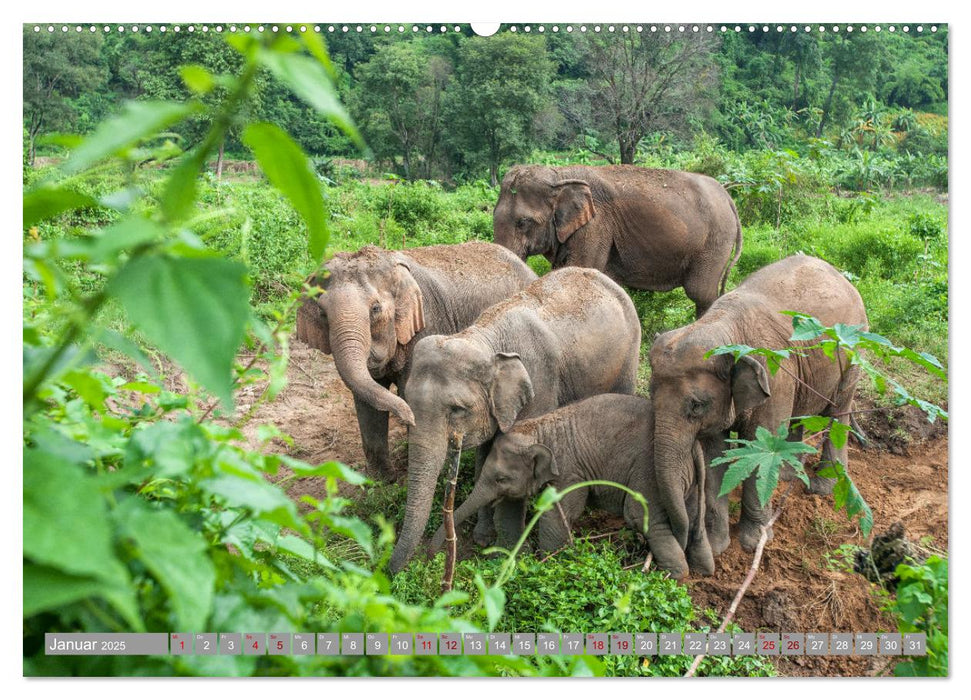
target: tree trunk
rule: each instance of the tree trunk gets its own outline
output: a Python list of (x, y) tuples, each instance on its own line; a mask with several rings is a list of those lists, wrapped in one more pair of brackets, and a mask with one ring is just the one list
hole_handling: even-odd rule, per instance
[(225, 138), (220, 143), (217, 159), (216, 168), (216, 174), (217, 180), (221, 180), (223, 170), (224, 158), (224, 154)]
[(831, 85), (816, 134), (816, 138), (821, 138), (827, 120), (829, 116), (835, 91), (839, 80), (839, 74), (834, 72), (833, 79)]
[(620, 160), (621, 164), (633, 165), (636, 154), (637, 139), (629, 135), (620, 136), (619, 142), (620, 154)]

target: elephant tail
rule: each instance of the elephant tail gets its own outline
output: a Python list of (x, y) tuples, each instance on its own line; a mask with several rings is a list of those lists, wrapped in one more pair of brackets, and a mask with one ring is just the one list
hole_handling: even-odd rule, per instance
[(736, 220), (736, 232), (735, 241), (733, 246), (734, 254), (730, 262), (727, 264), (721, 279), (719, 294), (724, 295), (729, 274), (740, 258), (742, 252), (743, 240), (741, 225), (736, 206), (732, 198), (726, 191), (733, 212)]

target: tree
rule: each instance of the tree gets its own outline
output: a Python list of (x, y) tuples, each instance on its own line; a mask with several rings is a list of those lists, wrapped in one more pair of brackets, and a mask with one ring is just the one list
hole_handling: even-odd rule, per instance
[(471, 162), (466, 165), (485, 165), (489, 168), (490, 183), (498, 185), (498, 171), (501, 164), (511, 159), (524, 156), (535, 146), (536, 118), (548, 103), (553, 70), (547, 57), (544, 38), (504, 32), (487, 38), (476, 37), (463, 41), (458, 50), (457, 79), (448, 93), (447, 121), (452, 125), (455, 145)]
[(430, 53), (423, 42), (400, 41), (381, 46), (369, 60), (356, 70), (357, 83), (354, 93), (354, 113), (367, 141), (377, 157), (390, 159), (397, 166), (400, 157), (400, 169), (406, 178), (430, 177), (436, 158), (440, 155), (444, 123), (442, 111), (445, 91), (451, 80), (452, 65), (445, 57)]
[(585, 37), (589, 68), (597, 95), (594, 100), (594, 115), (602, 131), (612, 134), (619, 146), (621, 163), (633, 164), (638, 142), (650, 132), (665, 128), (676, 129), (690, 115), (708, 102), (716, 82), (717, 72), (712, 56), (719, 39), (706, 33), (689, 34), (628, 32), (618, 35), (595, 34)]
[(32, 26), (23, 26), (23, 81), (24, 127), (28, 133), (28, 155), (30, 164), (34, 162), (37, 135), (43, 130), (47, 132), (71, 129), (76, 113), (70, 100), (86, 93), (94, 92), (104, 82), (105, 72), (98, 57), (102, 41), (101, 34), (88, 34), (35, 32)]
[(864, 96), (860, 92), (871, 92), (876, 82), (876, 77), (881, 70), (886, 50), (886, 42), (877, 34), (850, 34), (846, 32), (827, 33), (822, 40), (823, 52), (829, 67), (830, 83), (827, 95), (816, 132), (816, 137), (821, 138), (826, 124), (836, 115), (849, 115), (854, 103), (859, 104)]

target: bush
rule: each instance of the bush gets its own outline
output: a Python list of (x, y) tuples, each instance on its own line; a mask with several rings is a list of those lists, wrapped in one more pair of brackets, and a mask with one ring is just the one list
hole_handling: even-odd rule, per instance
[(860, 277), (880, 276), (888, 279), (905, 275), (919, 263), (918, 258), (923, 252), (923, 245), (909, 234), (884, 228), (864, 227), (834, 234), (817, 244), (822, 257), (836, 266), (849, 271)]
[[(506, 595), (504, 614), (497, 629), (507, 632), (536, 632), (553, 631), (577, 633), (665, 631), (670, 632), (711, 631), (697, 616), (687, 589), (661, 572), (653, 571), (646, 576), (638, 569), (623, 571), (624, 562), (615, 545), (579, 540), (575, 546), (544, 562), (528, 555), (517, 563), (517, 574), (502, 587)], [(445, 555), (438, 555), (434, 560), (414, 562), (392, 581), (392, 593), (403, 600), (415, 604), (436, 598), (441, 582)], [(650, 659), (632, 656), (606, 656), (603, 660), (607, 676), (680, 676), (686, 672), (693, 658), (685, 656), (657, 656)], [(758, 657), (707, 657), (699, 669), (699, 675), (775, 676), (771, 663)], [(497, 573), (502, 561), (467, 559), (456, 566), (455, 585), (456, 590), (475, 590), (473, 581), (478, 572), (487, 580)]]

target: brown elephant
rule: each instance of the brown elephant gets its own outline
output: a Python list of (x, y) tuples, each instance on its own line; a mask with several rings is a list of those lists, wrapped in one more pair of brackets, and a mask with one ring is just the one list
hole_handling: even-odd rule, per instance
[(742, 231), (734, 203), (724, 188), (714, 179), (700, 174), (627, 166), (515, 166), (504, 176), (493, 218), (494, 240), (524, 259), (542, 253), (555, 269), (566, 266), (590, 267), (604, 272), (612, 279), (631, 288), (654, 291), (667, 291), (680, 286), (694, 303), (699, 318), (723, 291), (729, 273), (742, 252)]
[[(809, 351), (806, 357), (791, 356), (774, 375), (768, 371), (763, 357), (746, 355), (736, 363), (731, 355), (703, 356), (717, 346), (740, 344), (773, 349), (812, 344), (808, 341), (792, 341), (792, 319), (780, 312), (788, 310), (812, 315), (829, 327), (838, 323), (869, 327), (861, 296), (840, 272), (821, 259), (797, 254), (767, 266), (749, 276), (740, 286), (719, 298), (702, 318), (687, 326), (659, 335), (649, 354), (651, 368), (650, 393), (655, 415), (654, 448), (661, 507), (666, 513), (672, 536), (684, 546), (689, 532), (689, 518), (682, 503), (692, 464), (692, 450), (696, 440), (702, 443), (707, 461), (723, 453), (729, 431), (736, 431), (739, 438), (752, 440), (759, 426), (775, 431), (793, 416), (816, 415), (837, 417), (846, 423), (860, 371), (843, 357), (839, 363), (829, 360), (820, 349)], [(720, 466), (708, 477), (708, 533), (715, 556), (729, 545), (727, 497), (718, 497), (726, 467)], [(748, 551), (754, 550), (769, 515), (759, 502), (754, 475), (743, 483), (742, 509), (738, 527), (740, 544)], [(846, 447), (837, 450), (828, 439), (823, 444), (823, 462), (846, 461)], [(833, 481), (812, 476), (811, 491), (828, 494)], [(801, 439), (801, 431), (790, 431), (790, 439)]]
[[(653, 506), (657, 499), (653, 445), (654, 417), (650, 401), (634, 395), (602, 394), (567, 405), (539, 417), (521, 421), (495, 439), (472, 491), (454, 514), (456, 527), (482, 507), (504, 500), (536, 497), (548, 483), (561, 491), (578, 482), (604, 480), (621, 484), (642, 495), (648, 503), (649, 523), (647, 538), (657, 565), (679, 579), (691, 571), (705, 576), (714, 573), (714, 563), (705, 528), (706, 467), (700, 444), (694, 449), (694, 468), (684, 502), (692, 524), (686, 553), (671, 537), (654, 536), (671, 530), (662, 527), (663, 511)], [(627, 524), (639, 534), (643, 534), (644, 508), (629, 494), (614, 487), (598, 485), (573, 490), (562, 499), (560, 508), (545, 512), (536, 523), (538, 554), (559, 550), (570, 543), (570, 529), (588, 504), (624, 517)], [(445, 537), (444, 528), (438, 529), (429, 548), (433, 552), (441, 548)]]
[[(333, 357), (338, 372), (353, 394), (365, 454), (370, 471), (389, 476), (388, 411), (410, 426), (415, 421), (411, 410), (402, 397), (411, 367), (412, 350), (419, 339), (428, 334), (452, 334), (469, 326), (484, 309), (516, 293), (537, 278), (530, 268), (503, 247), (483, 241), (452, 245), (432, 246), (392, 252), (368, 245), (354, 253), (336, 253), (327, 264), (329, 275), (312, 276), (309, 283), (325, 289), (327, 293), (306, 300), (297, 312), (297, 338)], [(396, 384), (399, 396), (389, 391), (392, 384)]]
[[(393, 572), (400, 570), (415, 552), (427, 524), (438, 478), (447, 454), (450, 435), (456, 435), (463, 449), (477, 448), (477, 474), (498, 430), (507, 431), (517, 419), (536, 416), (582, 398), (608, 392), (631, 394), (635, 388), (642, 329), (632, 302), (622, 288), (597, 270), (569, 268), (549, 273), (513, 296), (487, 310), (466, 330), (449, 336), (429, 335), (417, 342), (406, 398), (415, 415), (415, 427), (409, 431), (407, 500), (403, 524), (389, 565)], [(486, 544), (497, 534), (500, 546), (516, 541), (523, 527), (524, 505), (521, 500), (504, 502), (495, 512), (480, 512), (474, 535), (478, 544)]]

